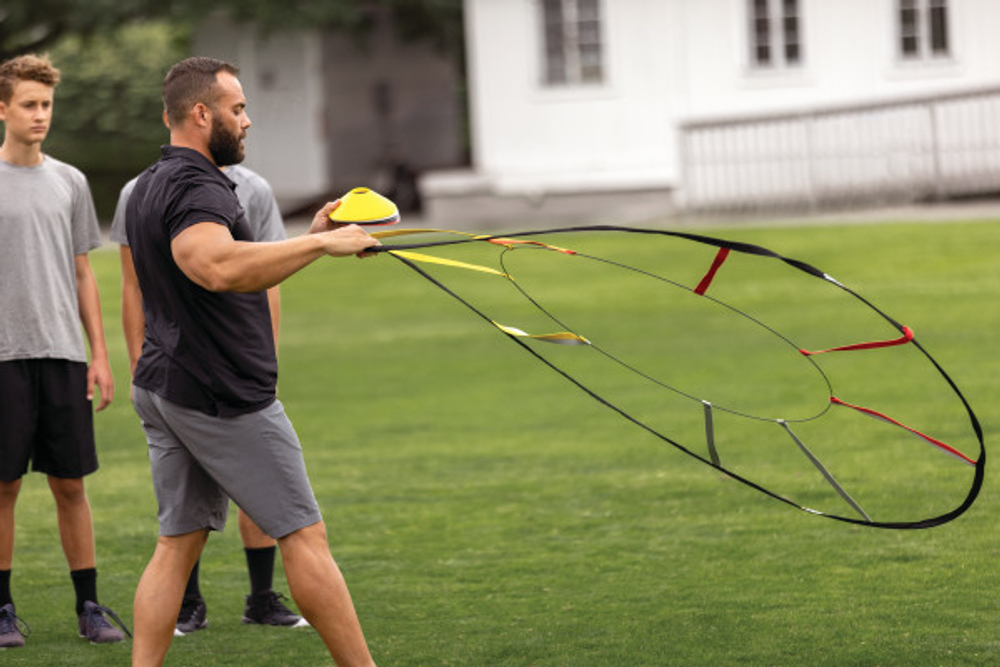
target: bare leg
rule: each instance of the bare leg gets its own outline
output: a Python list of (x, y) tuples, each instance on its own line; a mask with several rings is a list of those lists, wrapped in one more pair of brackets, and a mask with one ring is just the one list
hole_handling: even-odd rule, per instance
[(172, 640), (185, 586), (193, 566), (199, 557), (208, 537), (208, 530), (202, 530), (177, 536), (160, 536), (153, 555), (140, 580), (135, 594), (134, 613), (133, 667), (158, 667), (162, 665)]
[(62, 479), (49, 476), (48, 483), (55, 499), (60, 536), (67, 562), (71, 571), (96, 567), (94, 534), (91, 510), (82, 478), (72, 479)]
[(239, 529), (244, 547), (250, 549), (273, 547), (277, 542), (265, 533), (239, 508), (238, 515)]
[(278, 540), (292, 597), (303, 615), (321, 636), (333, 658), (340, 667), (370, 667), (374, 666), (347, 587), (342, 575), (329, 550), (324, 523), (318, 522)]
[(10, 570), (12, 566), (15, 528), (15, 507), (21, 484), (21, 479), (10, 482), (0, 482), (0, 570)]

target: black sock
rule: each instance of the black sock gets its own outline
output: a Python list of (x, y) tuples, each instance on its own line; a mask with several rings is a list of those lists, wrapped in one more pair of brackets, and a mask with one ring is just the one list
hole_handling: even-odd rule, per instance
[(0, 607), (13, 602), (10, 589), (11, 570), (0, 570)]
[(97, 573), (96, 568), (89, 568), (71, 571), (70, 574), (76, 594), (76, 612), (78, 615), (83, 612), (84, 602), (89, 601), (97, 603), (96, 585)]
[(251, 595), (271, 590), (273, 583), (274, 563), (276, 550), (275, 546), (261, 548), (245, 548), (247, 562), (251, 588)]
[(199, 574), (200, 558), (194, 565), (190, 574), (184, 594), (184, 598), (194, 598), (201, 599), (199, 580)]

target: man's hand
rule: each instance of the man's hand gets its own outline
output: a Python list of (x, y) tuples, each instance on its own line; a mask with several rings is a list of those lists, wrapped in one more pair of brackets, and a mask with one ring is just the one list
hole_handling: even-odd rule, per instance
[(88, 401), (93, 401), (95, 394), (95, 384), (100, 393), (100, 401), (96, 409), (99, 413), (112, 402), (114, 395), (114, 381), (109, 361), (106, 359), (98, 359), (93, 361), (88, 368), (87, 381), (87, 392), (86, 396)]
[(343, 224), (337, 223), (330, 219), (329, 215), (341, 205), (341, 199), (331, 202), (327, 202), (315, 215), (308, 231), (308, 233), (312, 234), (330, 231), (344, 226)]
[(337, 226), (333, 231), (322, 232), (324, 252), (330, 256), (337, 257), (356, 255), (363, 258), (377, 253), (364, 251), (369, 248), (380, 245), (379, 241), (358, 225)]

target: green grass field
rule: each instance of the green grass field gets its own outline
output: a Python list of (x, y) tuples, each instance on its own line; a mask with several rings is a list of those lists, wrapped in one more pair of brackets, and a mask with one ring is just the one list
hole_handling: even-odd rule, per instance
[[(999, 665), (997, 501), (989, 471), (980, 501), (957, 522), (926, 531), (879, 531), (810, 516), (742, 486), (646, 433), (592, 400), (395, 259), (321, 261), (285, 283), (279, 393), (299, 433), (335, 555), (345, 573), (374, 655), (382, 666), (877, 666)], [(994, 369), (1000, 320), (1000, 224), (979, 222), (824, 226), (711, 230), (710, 235), (755, 243), (822, 268), (910, 328), (966, 394), (990, 438), (1000, 396)], [(783, 368), (773, 337), (725, 309), (686, 302), (681, 292), (622, 271), (576, 271), (550, 254), (513, 253), (519, 278), (587, 335), (622, 343), (637, 366), (674, 377), (680, 387), (755, 414), (809, 416), (826, 398), (814, 372), (800, 360)], [(118, 383), (117, 401), (96, 419), (102, 468), (88, 482), (97, 531), (100, 599), (131, 622), (132, 594), (154, 545), (156, 524), (144, 439), (128, 400), (127, 365), (119, 324), (117, 252), (93, 252)], [(885, 518), (914, 518), (958, 504), (971, 470), (910, 437), (865, 418), (801, 424), (802, 432), (863, 504)], [(19, 502), (13, 588), (19, 614), (32, 626), (27, 647), (2, 653), (0, 665), (128, 665), (130, 646), (90, 647), (75, 636), (72, 591), (44, 478), (30, 475)], [(167, 664), (181, 666), (330, 665), (314, 631), (249, 628), (238, 623), (248, 583), (233, 511), (228, 531), (212, 537), (203, 557), (201, 583), (209, 608), (209, 629), (174, 641)], [(899, 335), (821, 283), (775, 265), (732, 258), (709, 293), (749, 309), (793, 339), (817, 348)], [(823, 360), (836, 392), (895, 413), (976, 456), (970, 429), (946, 387), (908, 347)], [(719, 416), (719, 447), (723, 462), (818, 509), (851, 513), (773, 425)], [(584, 348), (543, 348), (642, 418), (704, 455), (701, 408), (574, 355)], [(714, 251), (632, 237), (564, 237), (551, 241), (697, 281)], [(442, 268), (434, 275), (479, 297), (506, 323), (537, 333), (553, 328), (478, 274)], [(673, 293), (665, 307), (650, 308), (662, 293)], [(469, 249), (470, 261), (491, 260)]]

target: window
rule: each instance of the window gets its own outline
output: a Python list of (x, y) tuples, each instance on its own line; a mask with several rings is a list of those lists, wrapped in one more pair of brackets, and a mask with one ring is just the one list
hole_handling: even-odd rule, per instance
[(899, 42), (900, 55), (903, 59), (912, 60), (945, 57), (950, 55), (947, 0), (898, 0)]
[(550, 86), (602, 83), (604, 75), (601, 34), (600, 0), (540, 0), (544, 41), (544, 68), (542, 74), (543, 83)]
[(761, 69), (791, 67), (797, 66), (802, 62), (803, 54), (801, 27), (801, 14), (798, 0), (749, 0), (750, 63), (752, 68)]

